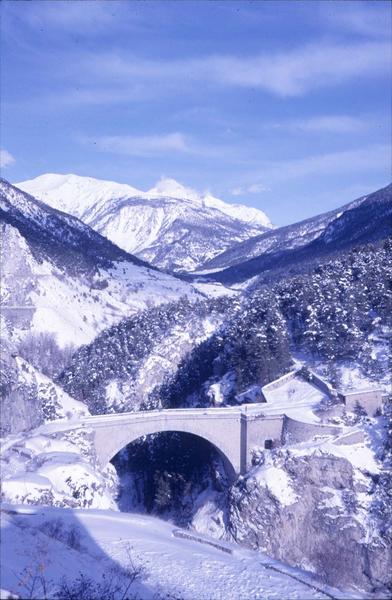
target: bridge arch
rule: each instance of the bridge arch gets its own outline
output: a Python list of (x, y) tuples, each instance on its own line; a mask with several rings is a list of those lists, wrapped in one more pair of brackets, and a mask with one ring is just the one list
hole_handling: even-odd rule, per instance
[[(180, 430), (170, 429), (172, 430), (159, 431), (143, 435), (131, 440), (127, 445), (142, 439), (151, 435), (157, 434), (174, 433), (185, 433), (197, 439), (198, 438), (201, 440), (207, 441), (210, 445), (217, 453), (222, 460), (225, 471), (227, 477), (230, 482), (234, 482), (236, 478), (236, 472), (234, 467), (230, 460), (219, 447), (209, 440), (204, 436), (197, 435), (186, 431)], [(115, 457), (117, 453), (108, 461), (109, 462)], [(119, 451), (123, 450), (121, 447)]]
[(95, 448), (99, 462), (104, 467), (112, 460), (117, 453), (131, 443), (145, 436), (158, 433), (169, 432), (187, 433), (205, 440), (211, 444), (223, 460), (226, 474), (232, 482), (241, 471), (241, 463), (238, 424), (233, 427), (223, 429), (216, 422), (206, 421), (200, 423), (194, 419), (185, 419), (174, 422), (167, 418), (150, 419), (146, 414), (146, 419), (139, 419), (123, 424), (117, 423), (107, 424), (103, 427), (95, 427)]

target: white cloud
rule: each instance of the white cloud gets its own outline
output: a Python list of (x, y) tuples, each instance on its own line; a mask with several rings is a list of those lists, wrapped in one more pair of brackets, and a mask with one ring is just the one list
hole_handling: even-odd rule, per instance
[[(389, 43), (384, 41), (335, 44), (322, 42), (280, 52), (252, 56), (210, 55), (196, 58), (164, 59), (149, 60), (125, 51), (105, 52), (80, 51), (73, 61), (69, 54), (39, 55), (41, 59), (46, 61), (48, 71), (55, 70), (57, 76), (59, 63), (63, 60), (66, 67), (61, 75), (65, 88), (60, 91), (38, 91), (35, 97), (29, 97), (29, 107), (35, 106), (41, 111), (44, 104), (57, 110), (59, 104), (72, 106), (89, 105), (108, 105), (120, 103), (139, 103), (146, 99), (151, 101), (181, 94), (182, 99), (187, 94), (193, 99), (196, 90), (212, 87), (259, 89), (279, 97), (289, 97), (302, 96), (318, 89), (335, 86), (355, 80), (370, 79), (390, 72)], [(344, 123), (330, 123), (330, 127), (342, 127)], [(38, 49), (26, 54), (37, 56)]]
[(319, 88), (335, 85), (361, 77), (370, 77), (389, 72), (389, 44), (385, 42), (366, 42), (340, 45), (324, 44), (311, 45), (280, 53), (246, 57), (215, 55), (201, 58), (166, 61), (151, 61), (141, 60), (134, 56), (116, 55), (104, 55), (92, 57), (88, 60), (90, 72), (93, 68), (96, 74), (110, 79), (116, 82), (129, 80), (159, 84), (161, 88), (175, 90), (186, 85), (193, 85), (195, 81), (202, 81), (211, 84), (259, 88), (279, 96), (299, 96)]
[(191, 136), (185, 135), (180, 132), (172, 132), (172, 133), (141, 136), (124, 135), (114, 136), (103, 136), (94, 138), (85, 136), (80, 134), (75, 136), (76, 141), (83, 144), (93, 146), (100, 151), (131, 156), (148, 157), (160, 156), (169, 153), (184, 154), (206, 158), (222, 158), (222, 156), (229, 156), (231, 151), (237, 156), (237, 148), (234, 149), (227, 146), (208, 144), (203, 143)]
[(247, 59), (219, 59), (216, 64), (217, 76), (221, 78), (224, 82), (247, 87), (251, 86), (263, 88), (279, 96), (299, 96), (315, 89), (335, 85), (354, 78), (374, 75), (389, 71), (388, 44), (375, 42), (351, 45), (314, 45), (272, 56)]
[(315, 174), (320, 176), (324, 175), (354, 172), (368, 173), (374, 171), (390, 170), (391, 158), (391, 146), (384, 144), (375, 144), (348, 150), (308, 156), (303, 158), (286, 161), (266, 161), (260, 165), (258, 169), (253, 172), (254, 177), (262, 177), (264, 181), (273, 182), (278, 182), (289, 179), (295, 179)]
[(112, 153), (146, 157), (151, 156), (160, 155), (166, 152), (189, 152), (184, 135), (180, 133), (168, 133), (170, 134), (146, 136), (105, 136), (95, 139), (82, 140), (94, 144), (99, 150)]
[(262, 192), (269, 191), (269, 188), (260, 183), (257, 183), (250, 185), (247, 189), (248, 192), (254, 194), (260, 193)]
[(137, 11), (130, 11), (123, 3), (119, 3), (91, 0), (85, 0), (81, 2), (57, 0), (54, 2), (26, 2), (22, 9), (15, 3), (7, 3), (5, 10), (5, 17), (12, 22), (21, 23), (35, 29), (45, 30), (46, 34), (54, 32), (55, 36), (59, 30), (71, 31), (73, 33), (82, 31), (84, 35), (89, 34), (97, 36), (107, 32), (112, 32), (114, 28), (118, 30), (138, 20)]
[(371, 124), (369, 120), (343, 115), (326, 115), (304, 119), (292, 120), (279, 124), (279, 128), (285, 128), (296, 131), (315, 132), (338, 133), (353, 133), (363, 131), (370, 128)]
[[(392, 158), (390, 145), (384, 144), (372, 144), (351, 149), (320, 154), (311, 154), (297, 159), (285, 160), (248, 162), (248, 166), (253, 163), (253, 168), (249, 168), (242, 173), (241, 179), (246, 181), (266, 182), (261, 186), (266, 190), (283, 190), (285, 186), (291, 187), (293, 181), (295, 186), (299, 184), (303, 187), (303, 198), (311, 197), (311, 192), (307, 192), (309, 183), (315, 178), (320, 182), (328, 181), (327, 190), (331, 180), (333, 186), (338, 180), (343, 186), (346, 178), (355, 175), (356, 181), (360, 176), (364, 185), (348, 188), (346, 196), (342, 195), (342, 203), (344, 198), (357, 197), (366, 192), (369, 186), (365, 181), (371, 176), (381, 182), (380, 186), (388, 182), (388, 175)], [(231, 187), (228, 192), (233, 196), (246, 196), (252, 186), (245, 184)], [(325, 197), (330, 200), (332, 192), (325, 192)], [(318, 193), (317, 197), (324, 197)], [(259, 182), (253, 185), (259, 186)]]
[(260, 183), (255, 183), (248, 186), (242, 187), (236, 187), (230, 190), (231, 195), (238, 196), (249, 194), (256, 194), (261, 193), (266, 191), (270, 191), (270, 189), (262, 184)]
[(340, 2), (337, 6), (338, 10), (334, 10), (335, 7), (329, 3), (319, 3), (320, 16), (326, 24), (331, 25), (336, 29), (346, 32), (375, 37), (386, 36), (390, 39), (391, 31), (391, 4), (388, 2), (376, 2), (366, 3), (364, 2), (353, 4), (349, 2)]
[(4, 149), (0, 149), (0, 168), (5, 168), (9, 166), (15, 162), (14, 158), (8, 151)]

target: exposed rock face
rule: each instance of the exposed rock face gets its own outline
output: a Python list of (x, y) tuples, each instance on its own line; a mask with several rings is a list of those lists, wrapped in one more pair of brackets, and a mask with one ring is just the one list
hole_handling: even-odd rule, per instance
[(28, 331), (35, 311), (35, 307), (31, 300), (30, 295), (35, 290), (36, 286), (34, 275), (32, 269), (32, 262), (27, 243), (17, 229), (4, 223), (0, 223), (0, 235), (2, 242), (2, 283), (0, 291), (0, 296), (4, 315), (12, 328), (17, 330)]
[(229, 501), (229, 531), (236, 541), (253, 549), (258, 548), (288, 563), (314, 572), (328, 584), (340, 587), (354, 586), (371, 592), (388, 584), (388, 567), (391, 563), (391, 550), (380, 535), (376, 518), (372, 513), (371, 506), (376, 489), (371, 475), (362, 473), (345, 458), (328, 455), (294, 456), (287, 452), (278, 451), (271, 459), (273, 468), (282, 471), (290, 485), (288, 486), (299, 495), (288, 497), (282, 486), (283, 497), (279, 498), (274, 488), (270, 488), (264, 475), (266, 467), (255, 469), (231, 490)]
[(2, 337), (1, 342), (0, 365), (1, 372), (0, 393), (1, 397), (0, 410), (0, 434), (5, 435), (31, 430), (46, 422), (72, 415), (79, 417), (88, 414), (87, 408), (84, 404), (73, 399), (49, 378), (20, 356), (17, 345), (11, 338), (3, 320), (1, 326)]
[(36, 427), (43, 422), (40, 399), (37, 393), (37, 386), (35, 381), (26, 381), (23, 375), (16, 359), (16, 350), (14, 345), (5, 334), (7, 329), (2, 324), (2, 335), (0, 361), (1, 372), (2, 374), (0, 385), (1, 402), (0, 405), (0, 431), (2, 435), (30, 429)]

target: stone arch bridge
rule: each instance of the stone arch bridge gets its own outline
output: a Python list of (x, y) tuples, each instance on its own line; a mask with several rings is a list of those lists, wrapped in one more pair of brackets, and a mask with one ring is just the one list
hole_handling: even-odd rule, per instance
[[(254, 449), (267, 448), (284, 443), (294, 443), (306, 441), (315, 437), (336, 436), (341, 437), (342, 431), (341, 427), (316, 423), (307, 423), (299, 421), (268, 407), (268, 403), (261, 403), (221, 408), (173, 409), (108, 414), (84, 417), (72, 421), (60, 420), (50, 422), (40, 427), (37, 431), (48, 434), (79, 429), (92, 431), (96, 454), (100, 465), (104, 468), (120, 450), (138, 439), (148, 435), (163, 432), (180, 432), (189, 433), (204, 439), (211, 443), (222, 457), (229, 477), (233, 478), (248, 471), (252, 464), (252, 454)], [(349, 439), (341, 443), (351, 443)]]
[(240, 407), (193, 409), (170, 409), (91, 416), (81, 420), (78, 425), (93, 431), (95, 449), (99, 462), (103, 468), (124, 446), (144, 436), (162, 432), (182, 432), (189, 433), (209, 441), (217, 450), (223, 459), (228, 475), (232, 477), (245, 473), (251, 465), (253, 447), (264, 447), (266, 440), (281, 441), (284, 419), (284, 415), (265, 416), (260, 409), (261, 405), (249, 405)]

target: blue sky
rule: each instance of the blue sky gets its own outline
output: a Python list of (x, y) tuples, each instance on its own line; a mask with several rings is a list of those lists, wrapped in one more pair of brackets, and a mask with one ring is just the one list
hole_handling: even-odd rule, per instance
[(13, 182), (31, 178), (46, 172), (73, 173), (111, 179), (148, 190), (162, 176), (173, 177), (185, 185), (208, 191), (229, 202), (239, 202), (262, 208), (277, 225), (289, 223), (335, 207), (387, 184), (391, 178), (390, 66), (391, 6), (388, 2), (312, 1), (226, 1), (109, 1), (2, 1), (2, 110), (1, 153), (2, 175)]

